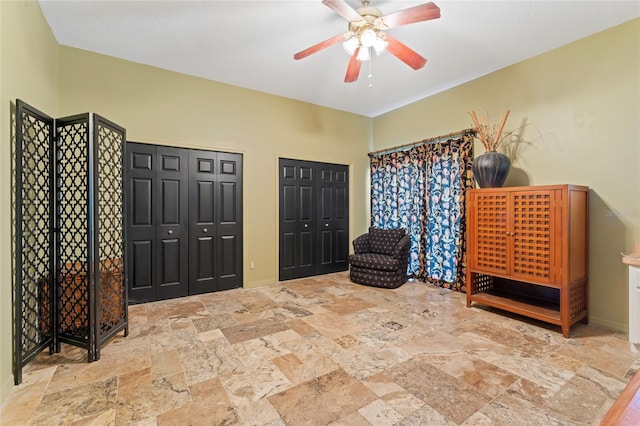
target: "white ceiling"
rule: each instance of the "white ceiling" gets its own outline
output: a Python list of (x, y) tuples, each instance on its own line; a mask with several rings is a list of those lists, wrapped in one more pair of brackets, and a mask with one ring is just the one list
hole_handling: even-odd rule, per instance
[[(441, 10), (441, 18), (392, 29), (387, 32), (429, 60), (425, 67), (416, 72), (387, 52), (372, 61), (372, 88), (369, 87), (368, 64), (363, 64), (358, 82), (348, 84), (343, 82), (349, 58), (339, 43), (299, 61), (293, 59), (294, 53), (347, 30), (347, 22), (319, 0), (194, 1), (68, 0), (40, 0), (41, 8), (57, 40), (61, 44), (251, 89), (372, 117), (434, 94), (499, 69), (640, 16), (640, 1), (468, 1), (434, 0)], [(372, 0), (372, 4), (386, 14), (427, 1)], [(357, 0), (346, 0), (354, 8), (361, 6)]]

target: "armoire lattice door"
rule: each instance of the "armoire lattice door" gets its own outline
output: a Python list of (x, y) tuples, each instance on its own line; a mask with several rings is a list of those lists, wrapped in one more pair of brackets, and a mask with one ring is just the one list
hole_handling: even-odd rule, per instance
[[(468, 220), (467, 235), (467, 307), (473, 301), (553, 323), (562, 326), (563, 335), (568, 336), (570, 324), (587, 319), (588, 297), (588, 188), (574, 185), (551, 185), (545, 186), (470, 190), (467, 195)], [(540, 286), (528, 292), (522, 283)]]
[(89, 362), (99, 359), (101, 346), (121, 330), (127, 335), (125, 248), (125, 235), (123, 185), (123, 153), (125, 129), (91, 112), (55, 120), (17, 99), (14, 125), (15, 145), (14, 206), (14, 319), (13, 372), (16, 385), (22, 381), (22, 367), (46, 347), (59, 351), (62, 342), (86, 348)]
[(467, 260), (471, 266), (482, 268), (487, 271), (507, 274), (509, 270), (507, 227), (508, 198), (506, 193), (489, 192), (479, 194), (475, 197), (474, 202), (476, 206), (476, 231), (473, 235), (469, 234), (470, 239), (475, 243), (474, 250), (475, 256)]

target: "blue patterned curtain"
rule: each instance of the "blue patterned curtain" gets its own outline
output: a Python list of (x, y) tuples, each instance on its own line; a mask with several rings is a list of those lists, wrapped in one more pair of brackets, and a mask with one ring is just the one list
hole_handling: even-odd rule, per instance
[(407, 272), (409, 276), (417, 276), (420, 269), (419, 261), (422, 242), (422, 227), (424, 223), (425, 201), (426, 163), (426, 146), (422, 145), (406, 151), (397, 152), (371, 157), (371, 205), (372, 225), (384, 229), (405, 229), (411, 238), (411, 244), (409, 264)]
[(466, 259), (465, 246), (465, 191), (475, 186), (471, 169), (473, 154), (473, 140), (471, 136), (464, 136), (460, 139), (437, 143), (420, 145), (408, 150), (371, 157), (371, 203), (372, 225), (382, 228), (405, 228), (412, 240), (408, 271), (408, 275), (447, 288), (465, 292)]

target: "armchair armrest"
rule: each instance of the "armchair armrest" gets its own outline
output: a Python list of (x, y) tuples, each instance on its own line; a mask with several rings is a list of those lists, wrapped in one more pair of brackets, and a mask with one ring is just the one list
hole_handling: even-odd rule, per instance
[(357, 254), (366, 253), (370, 252), (369, 235), (367, 234), (363, 234), (353, 240), (354, 253)]
[(408, 259), (408, 255), (410, 250), (411, 243), (411, 239), (409, 235), (405, 235), (399, 240), (394, 249), (393, 257), (397, 259)]

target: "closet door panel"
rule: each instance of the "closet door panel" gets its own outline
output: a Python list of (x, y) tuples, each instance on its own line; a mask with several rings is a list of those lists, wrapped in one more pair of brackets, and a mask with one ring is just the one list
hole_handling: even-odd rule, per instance
[(334, 197), (334, 238), (335, 242), (334, 263), (334, 269), (337, 271), (344, 271), (348, 270), (349, 238), (349, 192), (348, 166), (344, 165), (336, 165), (333, 170), (334, 176), (334, 189), (333, 193)]
[(129, 269), (130, 273), (129, 279), (131, 283), (129, 290), (131, 294), (143, 289), (151, 289), (153, 286), (153, 280), (155, 275), (153, 265), (154, 267), (153, 255), (155, 252), (153, 249), (153, 241), (148, 240), (146, 241), (136, 241), (132, 243), (133, 251), (132, 249), (133, 267)]
[(215, 199), (218, 201), (216, 218), (217, 238), (217, 277), (216, 289), (221, 290), (241, 287), (243, 282), (242, 255), (242, 155), (229, 153), (217, 153), (217, 163), (218, 167)]
[(333, 271), (332, 265), (334, 261), (334, 238), (333, 221), (334, 217), (333, 194), (334, 190), (332, 185), (333, 179), (331, 165), (326, 165), (319, 166), (320, 170), (320, 186), (318, 192), (318, 222), (319, 226), (318, 233), (318, 273), (325, 273)]
[(298, 252), (297, 255), (299, 262), (297, 266), (300, 273), (304, 276), (312, 275), (311, 269), (315, 267), (315, 260), (316, 252), (314, 244), (315, 236), (315, 202), (314, 173), (312, 167), (305, 165), (299, 166), (299, 193), (297, 209), (299, 210), (297, 224), (299, 239), (299, 243), (296, 248)]
[(153, 206), (153, 198), (152, 194), (153, 188), (153, 183), (152, 179), (146, 178), (135, 178), (131, 181), (133, 196), (135, 202), (133, 206), (132, 223), (133, 226), (142, 227), (149, 227), (153, 226), (153, 220), (152, 216)]
[(156, 300), (156, 281), (157, 277), (156, 262), (156, 210), (155, 206), (156, 198), (156, 183), (155, 176), (157, 148), (149, 145), (130, 143), (126, 143), (126, 178), (127, 214), (128, 220), (127, 241), (128, 263), (127, 268), (129, 272), (128, 287), (129, 303), (132, 304), (152, 301)]
[(297, 160), (279, 159), (279, 280), (285, 280), (314, 275), (315, 271), (316, 245), (315, 240), (315, 193), (313, 164)]
[(186, 296), (188, 292), (188, 204), (187, 181), (188, 160), (186, 152), (178, 148), (158, 147), (157, 159), (158, 163), (157, 179), (158, 191), (157, 203), (158, 221), (156, 229), (158, 250), (158, 281), (157, 300)]
[(319, 176), (318, 189), (319, 197), (317, 214), (318, 218), (318, 231), (319, 237), (317, 242), (318, 248), (317, 273), (322, 274), (343, 271), (348, 269), (348, 193), (348, 167), (343, 165), (318, 163)]
[(238, 272), (237, 267), (237, 258), (236, 254), (237, 250), (236, 248), (237, 238), (234, 236), (222, 236), (220, 239), (220, 278), (226, 278), (235, 276)]
[(189, 186), (190, 190), (189, 201), (190, 227), (189, 294), (198, 294), (215, 291), (216, 285), (217, 264), (216, 259), (217, 254), (216, 243), (217, 236), (216, 221), (216, 199), (215, 190), (217, 181), (216, 174), (216, 153), (205, 151), (189, 151)]

